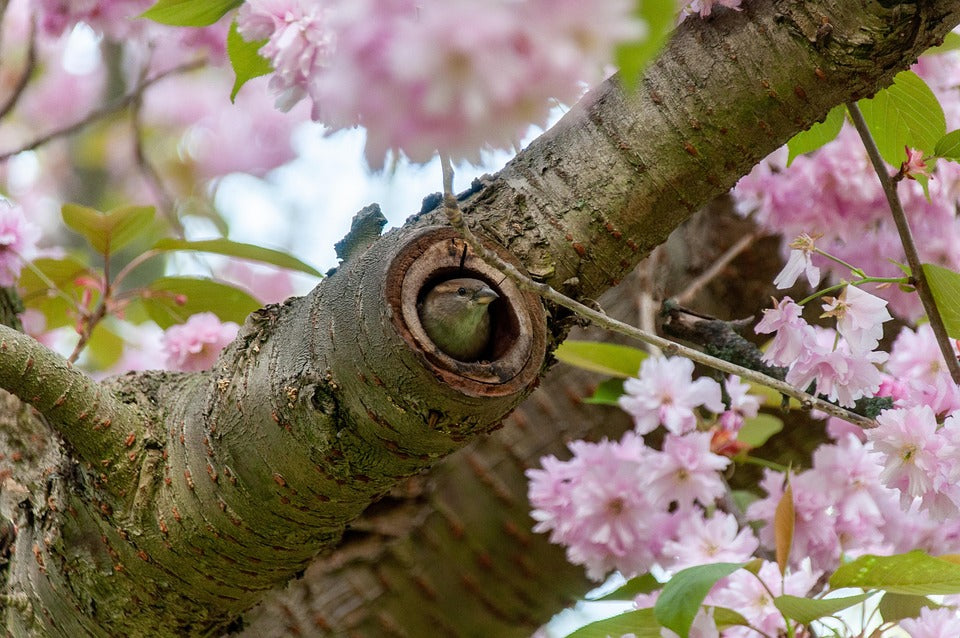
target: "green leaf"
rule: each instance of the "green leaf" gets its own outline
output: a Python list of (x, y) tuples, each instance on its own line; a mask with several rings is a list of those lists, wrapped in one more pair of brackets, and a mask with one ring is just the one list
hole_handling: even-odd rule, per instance
[(932, 200), (929, 191), (929, 176), (924, 174), (918, 174), (912, 177), (916, 181), (920, 184), (925, 197), (928, 202)]
[(306, 273), (319, 278), (324, 275), (311, 266), (285, 252), (245, 243), (235, 242), (224, 238), (209, 240), (191, 241), (172, 238), (164, 238), (154, 244), (153, 249), (163, 251), (195, 251), (206, 252), (267, 263), (279, 267)]
[(688, 568), (678, 572), (665, 584), (654, 608), (656, 619), (663, 625), (681, 636), (687, 636), (695, 616), (707, 594), (716, 582), (743, 567), (742, 563), (716, 563)]
[(759, 500), (759, 496), (754, 493), (747, 490), (731, 490), (731, 496), (735, 504), (740, 511), (746, 511), (747, 507), (755, 501)]
[(777, 596), (774, 600), (774, 604), (784, 616), (795, 620), (803, 624), (807, 624), (821, 618), (829, 616), (860, 603), (868, 598), (873, 594), (865, 593), (847, 597), (826, 599), (812, 599), (788, 595)]
[[(18, 285), (25, 307), (38, 310), (44, 314), (47, 330), (71, 325), (76, 318), (71, 314), (75, 306), (68, 299), (79, 300), (82, 288), (75, 283), (78, 278), (90, 273), (89, 267), (79, 259), (70, 256), (61, 259), (41, 258), (31, 261), (31, 267), (23, 269)], [(49, 289), (47, 280), (70, 298), (52, 293)]]
[(905, 71), (896, 76), (892, 85), (876, 94), (873, 98), (861, 100), (858, 103), (883, 159), (892, 166), (899, 167), (906, 159), (905, 146), (923, 150), (925, 154), (933, 154), (936, 144), (946, 133), (946, 125), (943, 111), (935, 95), (922, 79), (913, 72)]
[(213, 312), (222, 321), (232, 321), (241, 325), (249, 313), (261, 307), (257, 300), (244, 291), (224, 283), (206, 279), (186, 277), (163, 277), (151, 283), (138, 301), (157, 324), (164, 329), (187, 320), (191, 315), (202, 312)]
[(138, 235), (149, 227), (154, 218), (155, 210), (153, 206), (126, 206), (103, 212), (81, 205), (67, 203), (62, 206), (62, 218), (67, 225), (85, 237), (98, 253), (108, 256), (134, 240)]
[(828, 580), (832, 588), (852, 587), (866, 589), (880, 589), (890, 592), (921, 596), (939, 594), (943, 595), (960, 593), (960, 565), (940, 558), (931, 557), (921, 550), (914, 550), (905, 554), (889, 556), (864, 555), (851, 562), (839, 567)]
[(960, 273), (948, 269), (937, 265), (924, 263), (922, 268), (930, 290), (943, 321), (948, 335), (955, 339), (960, 338)]
[(778, 417), (765, 413), (758, 413), (757, 416), (747, 419), (745, 421), (737, 436), (737, 440), (746, 444), (754, 448), (762, 446), (770, 437), (780, 432), (783, 428), (783, 421)]
[(743, 615), (736, 611), (725, 607), (713, 607), (713, 619), (719, 630), (736, 625), (749, 626), (749, 621)]
[(613, 378), (600, 383), (592, 396), (583, 400), (585, 404), (618, 406), (618, 400), (620, 396), (624, 394), (623, 386), (624, 380), (620, 378)]
[(244, 0), (159, 0), (153, 6), (138, 17), (147, 18), (159, 23), (174, 26), (183, 26), (202, 27), (214, 24), (229, 11), (241, 5)]
[(953, 32), (948, 32), (944, 38), (943, 43), (937, 46), (932, 47), (926, 50), (922, 55), (936, 55), (959, 49), (960, 49), (960, 34)]
[(885, 622), (895, 622), (905, 618), (917, 618), (924, 607), (934, 609), (941, 606), (924, 596), (908, 595), (888, 592), (883, 595), (878, 605), (878, 610)]
[(949, 160), (960, 161), (960, 128), (948, 133), (939, 139), (935, 146), (934, 153), (937, 157), (941, 157)]
[(110, 368), (119, 360), (124, 350), (125, 340), (115, 332), (109, 329), (105, 322), (100, 322), (96, 326), (86, 346), (85, 352), (89, 357), (97, 370), (104, 370)]
[(645, 37), (638, 40), (618, 45), (615, 52), (615, 64), (619, 67), (621, 81), (628, 90), (635, 87), (642, 71), (646, 66), (659, 52), (676, 23), (676, 4), (666, 0), (638, 2), (635, 14), (646, 23), (648, 31)]
[(615, 590), (598, 598), (590, 599), (592, 601), (618, 601), (622, 600), (629, 601), (633, 600), (637, 595), (650, 593), (661, 588), (662, 584), (649, 573), (646, 573), (632, 578)]
[(238, 33), (236, 20), (231, 25), (227, 38), (227, 52), (236, 77), (230, 95), (231, 103), (235, 100), (237, 94), (242, 86), (251, 79), (265, 75), (273, 71), (272, 64), (259, 54), (259, 50), (268, 40), (247, 41)]
[(661, 638), (660, 625), (655, 621), (653, 609), (647, 609), (633, 610), (602, 620), (594, 622), (580, 628), (567, 636), (567, 638), (608, 638), (625, 634), (632, 633), (638, 638)]
[(842, 127), (846, 112), (844, 105), (839, 105), (831, 109), (822, 123), (815, 123), (808, 129), (797, 134), (787, 142), (788, 150), (787, 167), (797, 156), (814, 151), (836, 138)]
[(646, 352), (632, 347), (609, 343), (587, 341), (567, 340), (558, 347), (554, 354), (559, 361), (587, 370), (621, 378), (636, 377), (639, 371), (640, 365), (648, 356)]

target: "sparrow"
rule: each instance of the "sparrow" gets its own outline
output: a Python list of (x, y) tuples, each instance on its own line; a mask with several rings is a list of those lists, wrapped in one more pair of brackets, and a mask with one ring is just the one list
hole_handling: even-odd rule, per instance
[(420, 321), (427, 334), (437, 347), (451, 357), (463, 361), (477, 361), (487, 349), (491, 333), (491, 324), (489, 305), (500, 296), (484, 282), (473, 278), (456, 278), (439, 282), (426, 295), (418, 307)]

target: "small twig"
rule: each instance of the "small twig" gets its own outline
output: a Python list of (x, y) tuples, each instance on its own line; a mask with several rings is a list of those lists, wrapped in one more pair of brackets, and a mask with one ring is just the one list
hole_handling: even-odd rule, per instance
[(142, 93), (145, 89), (169, 76), (188, 72), (200, 68), (206, 64), (206, 60), (197, 60), (171, 68), (146, 80), (133, 91), (98, 109), (93, 110), (81, 119), (71, 124), (44, 134), (16, 149), (0, 154), (0, 163), (22, 152), (33, 150), (57, 138), (70, 135), (98, 120), (108, 117), (129, 107)]
[(712, 356), (644, 331), (614, 319), (605, 314), (576, 301), (558, 292), (547, 284), (533, 281), (512, 265), (484, 246), (466, 224), (453, 190), (453, 168), (448, 156), (440, 155), (443, 174), (444, 202), (443, 210), (452, 226), (460, 232), (471, 249), (485, 262), (504, 273), (522, 289), (533, 292), (547, 300), (589, 319), (600, 327), (616, 332), (655, 346), (668, 355), (679, 355), (720, 371), (772, 388), (785, 395), (800, 401), (805, 408), (816, 409), (866, 429), (877, 427), (874, 421), (797, 389), (790, 384)]
[(143, 141), (143, 129), (141, 116), (142, 106), (142, 90), (131, 103), (131, 121), (135, 159), (139, 169), (158, 202), (161, 212), (170, 224), (174, 233), (181, 238), (185, 238), (184, 229), (176, 214), (174, 199), (167, 189), (154, 165), (147, 156)]
[[(642, 263), (639, 269), (641, 276), (641, 283), (637, 298), (637, 307), (638, 319), (637, 324), (641, 329), (651, 333), (655, 331), (657, 314), (659, 309), (659, 303), (653, 298), (654, 284), (654, 275), (661, 252), (659, 245), (648, 256)], [(655, 347), (646, 343), (650, 355), (657, 356), (663, 354)]]
[(707, 269), (688, 284), (684, 291), (674, 298), (682, 305), (687, 305), (691, 303), (694, 297), (700, 290), (721, 273), (735, 258), (752, 245), (760, 235), (754, 232), (742, 237), (730, 247)]
[(903, 246), (916, 288), (945, 362), (954, 383), (960, 385), (960, 365), (954, 352), (944, 324), (926, 280), (916, 245), (914, 241), (898, 194), (864, 118), (856, 103), (850, 102), (846, 105), (882, 186)]
[[(36, 43), (37, 21), (35, 15), (31, 15), (27, 47), (27, 57), (21, 74), (6, 101), (0, 107), (0, 120), (6, 117), (14, 108), (18, 102), (28, 84), (36, 65), (37, 58)], [(2, 7), (5, 11), (6, 6)]]

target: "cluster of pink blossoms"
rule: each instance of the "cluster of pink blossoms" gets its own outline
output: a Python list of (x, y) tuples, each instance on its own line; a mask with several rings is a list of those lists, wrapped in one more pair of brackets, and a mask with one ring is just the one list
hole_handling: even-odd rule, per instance
[[(904, 254), (881, 187), (857, 133), (850, 125), (845, 125), (836, 139), (815, 152), (797, 157), (786, 167), (787, 149), (783, 147), (756, 166), (750, 174), (741, 179), (733, 193), (739, 211), (752, 216), (763, 229), (783, 235), (785, 243), (802, 232), (821, 237), (820, 246), (828, 252), (876, 277), (897, 277), (903, 274), (893, 262), (905, 262)], [(960, 269), (960, 220), (956, 213), (960, 198), (960, 163), (940, 161), (930, 175), (928, 200), (919, 182), (909, 179), (900, 181), (897, 188), (923, 261), (956, 270)], [(952, 52), (934, 56), (924, 56), (913, 68), (928, 84), (937, 96), (946, 116), (948, 131), (960, 128), (960, 102), (956, 89), (960, 76), (960, 54)], [(924, 313), (916, 295), (891, 286), (876, 292), (889, 301), (894, 314), (915, 321)], [(834, 281), (849, 276), (849, 271), (833, 261), (821, 260), (826, 275)], [(904, 153), (903, 159), (912, 161), (912, 169), (918, 169), (917, 158)]]
[(308, 96), (313, 103), (313, 117), (333, 130), (362, 125), (367, 129), (366, 155), (370, 165), (380, 167), (388, 151), (401, 151), (414, 161), (428, 161), (437, 150), (462, 158), (478, 160), (481, 148), (513, 148), (531, 123), (543, 125), (554, 102), (573, 102), (582, 93), (585, 83), (599, 78), (617, 43), (642, 38), (646, 26), (635, 16), (631, 0), (544, 0), (475, 2), (470, 0), (250, 0), (242, 6), (237, 21), (239, 31), (247, 40), (268, 40), (260, 52), (275, 66), (271, 84), (282, 108)]
[[(726, 417), (728, 428), (739, 429), (744, 417), (755, 416), (758, 405), (756, 398), (746, 394), (747, 386), (734, 378), (726, 382), (732, 405), (725, 410), (718, 382), (710, 379), (692, 380), (693, 364), (684, 358), (650, 358), (644, 361), (637, 379), (628, 379), (620, 405), (634, 416), (636, 432), (627, 432), (619, 442), (571, 443), (572, 459), (563, 462), (551, 456), (542, 459), (543, 469), (528, 470), (530, 496), (537, 532), (550, 532), (551, 541), (566, 546), (569, 561), (586, 566), (589, 577), (600, 578), (615, 569), (627, 574), (643, 573), (655, 563), (675, 568), (719, 560), (747, 560), (757, 547), (757, 541), (749, 529), (740, 529), (731, 515), (716, 513), (707, 519), (704, 512), (726, 491), (720, 474), (731, 461), (711, 451), (714, 433), (697, 431), (696, 408), (703, 406)], [(667, 428), (661, 451), (646, 446), (641, 437), (663, 423)]]
[[(543, 469), (529, 470), (529, 497), (534, 508), (535, 532), (550, 532), (551, 541), (566, 546), (568, 561), (586, 566), (588, 576), (599, 580), (614, 569), (629, 574), (643, 573), (656, 563), (693, 562), (693, 554), (709, 553), (708, 547), (728, 547), (725, 555), (739, 561), (748, 557), (757, 544), (746, 537), (738, 538), (735, 523), (733, 529), (721, 516), (714, 525), (684, 521), (703, 518), (702, 505), (710, 505), (725, 492), (720, 473), (730, 460), (710, 452), (711, 433), (691, 432), (680, 436), (667, 434), (662, 451), (647, 447), (635, 433), (629, 431), (619, 442), (603, 441), (599, 443), (577, 442), (569, 444), (573, 457), (565, 462), (551, 456), (542, 459)], [(697, 528), (702, 542), (692, 547), (684, 543), (668, 545), (670, 540), (679, 540), (678, 529)]]
[(764, 361), (775, 366), (789, 367), (785, 381), (803, 390), (813, 383), (817, 392), (845, 407), (853, 407), (858, 398), (873, 396), (879, 391), (882, 377), (877, 365), (887, 360), (887, 353), (874, 350), (882, 336), (882, 323), (892, 318), (886, 309), (886, 301), (849, 284), (840, 295), (822, 305), (826, 316), (837, 317), (837, 331), (811, 326), (802, 318), (802, 308), (788, 297), (776, 303), (774, 308), (766, 310), (762, 319), (754, 329), (759, 333), (776, 333), (764, 356)]
[(234, 322), (221, 322), (217, 316), (209, 312), (194, 314), (183, 324), (172, 326), (166, 330), (163, 336), (163, 343), (170, 369), (188, 371), (200, 371), (212, 367), (223, 348), (236, 337), (239, 327)]
[(40, 237), (40, 229), (28, 221), (22, 208), (6, 199), (0, 197), (0, 286), (13, 286), (19, 277), (23, 265), (34, 258), (37, 252), (37, 242)]
[(37, 5), (42, 29), (49, 35), (58, 36), (78, 22), (84, 22), (99, 31), (106, 31), (118, 37), (125, 37), (135, 28), (134, 17), (146, 10), (153, 4), (152, 0), (38, 0)]

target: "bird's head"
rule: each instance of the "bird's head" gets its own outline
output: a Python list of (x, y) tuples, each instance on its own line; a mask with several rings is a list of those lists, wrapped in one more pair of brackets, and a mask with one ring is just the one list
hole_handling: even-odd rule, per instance
[(463, 360), (474, 360), (485, 350), (491, 334), (489, 305), (500, 297), (486, 282), (473, 278), (455, 278), (437, 283), (425, 296), (419, 306), (420, 320), (427, 334), (441, 350), (454, 357)]

